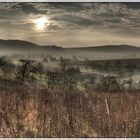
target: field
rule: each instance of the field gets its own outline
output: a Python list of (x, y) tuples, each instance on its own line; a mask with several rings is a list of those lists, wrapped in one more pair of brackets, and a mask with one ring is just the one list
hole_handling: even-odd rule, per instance
[[(12, 59), (5, 57), (1, 57), (0, 60), (0, 129), (0, 136), (3, 137), (72, 137), (140, 137), (140, 106), (139, 101), (140, 99), (139, 88), (134, 88), (132, 81), (135, 82), (132, 78), (135, 72), (135, 69), (131, 70), (128, 66), (127, 72), (123, 65), (122, 69), (126, 74), (124, 77), (128, 75), (128, 83), (124, 83), (120, 82), (121, 76), (120, 75), (116, 76), (112, 74), (106, 74), (106, 68), (103, 72), (98, 65), (104, 66), (109, 61), (102, 61), (96, 65), (87, 60), (83, 64), (78, 60), (74, 61), (62, 58), (62, 57), (58, 60), (54, 59), (48, 62), (31, 60), (29, 59), (21, 59), (15, 64)], [(49, 63), (53, 63), (54, 61), (58, 65), (55, 68), (48, 65)], [(94, 73), (89, 73), (87, 69), (92, 69)], [(124, 62), (120, 60), (121, 63), (129, 64), (127, 61)], [(85, 72), (80, 71), (84, 67)], [(126, 89), (125, 84), (129, 84)], [(109, 68), (114, 72), (110, 65)], [(95, 74), (95, 70), (99, 72)], [(105, 75), (100, 73), (105, 72)], [(117, 66), (118, 63), (114, 64)]]
[(21, 85), (14, 82), (11, 86), (11, 81), (3, 81), (0, 85), (0, 92), (1, 90), (0, 99), (0, 124), (1, 122), (0, 133), (1, 137), (140, 137), (140, 103), (139, 105), (140, 96), (139, 91), (136, 91), (132, 94), (127, 92), (109, 93), (99, 93), (94, 91), (88, 90), (81, 92), (72, 87), (60, 86), (50, 87), (50, 88)]
[(94, 2), (88, 3), (88, 1), (75, 3), (71, 2), (26, 2), (7, 2), (0, 3), (0, 137), (5, 138), (96, 138), (129, 138), (140, 137), (140, 15), (140, 3), (128, 3), (114, 2), (102, 3)]

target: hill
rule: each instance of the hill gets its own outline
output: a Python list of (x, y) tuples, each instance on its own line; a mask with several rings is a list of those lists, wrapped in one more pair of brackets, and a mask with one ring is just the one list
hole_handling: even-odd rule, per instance
[(103, 46), (98, 46), (88, 47), (84, 47), (70, 48), (69, 49), (77, 50), (84, 51), (91, 51), (106, 52), (115, 52), (113, 53), (118, 52), (135, 52), (140, 51), (140, 48), (138, 47), (126, 45), (107, 45)]
[[(132, 53), (140, 54), (140, 48), (138, 47), (126, 45), (114, 45), (96, 46), (88, 47), (66, 48), (54, 45), (39, 45), (31, 42), (20, 40), (4, 40), (0, 39), (0, 55), (7, 54), (16, 53), (25, 54), (38, 53), (49, 54), (53, 55), (58, 56), (70, 57), (74, 55), (80, 56), (82, 58), (87, 58), (85, 57), (91, 58), (104, 57), (104, 58), (112, 55), (116, 57), (116, 58), (120, 57), (120, 55), (127, 55), (128, 58)], [(123, 56), (124, 59), (125, 56)]]
[(12, 49), (19, 50), (25, 50), (23, 51), (28, 50), (42, 50), (47, 49), (52, 50), (50, 49), (54, 50), (58, 50), (62, 48), (54, 45), (52, 46), (42, 46), (31, 42), (20, 40), (4, 40), (0, 39), (0, 49), (8, 50), (6, 49), (10, 50), (14, 50)]

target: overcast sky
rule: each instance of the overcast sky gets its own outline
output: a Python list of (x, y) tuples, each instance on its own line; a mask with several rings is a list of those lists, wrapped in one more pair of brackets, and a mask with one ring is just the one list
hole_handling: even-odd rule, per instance
[[(56, 45), (66, 47), (81, 47), (102, 45), (113, 44), (125, 44), (132, 45), (140, 47), (140, 3), (0, 3), (0, 39), (18, 39), (30, 41), (36, 43), (43, 45)], [(42, 18), (46, 19), (44, 28), (37, 28), (37, 21)]]

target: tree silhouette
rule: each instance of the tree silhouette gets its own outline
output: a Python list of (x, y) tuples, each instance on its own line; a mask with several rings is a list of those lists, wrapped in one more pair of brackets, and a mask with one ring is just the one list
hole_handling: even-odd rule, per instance
[(0, 67), (3, 73), (5, 78), (11, 78), (12, 73), (14, 73), (15, 69), (15, 65), (13, 64), (11, 60), (6, 57), (1, 57), (0, 60)]
[(24, 79), (28, 79), (30, 76), (30, 74), (33, 62), (35, 61), (31, 60), (27, 60), (23, 59), (18, 61), (22, 62), (21, 63), (21, 64), (18, 69), (17, 78), (24, 82), (26, 80)]

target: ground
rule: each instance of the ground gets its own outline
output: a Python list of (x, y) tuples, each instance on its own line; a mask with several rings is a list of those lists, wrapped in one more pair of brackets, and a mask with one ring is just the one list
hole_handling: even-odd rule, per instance
[(139, 137), (140, 135), (140, 103), (139, 105), (140, 95), (139, 90), (136, 90), (131, 93), (123, 91), (112, 93), (107, 93), (97, 92), (92, 90), (88, 90), (80, 91), (73, 87), (61, 86), (55, 86), (48, 87), (42, 86), (24, 85), (20, 83), (7, 81), (0, 81), (0, 136), (3, 137)]

